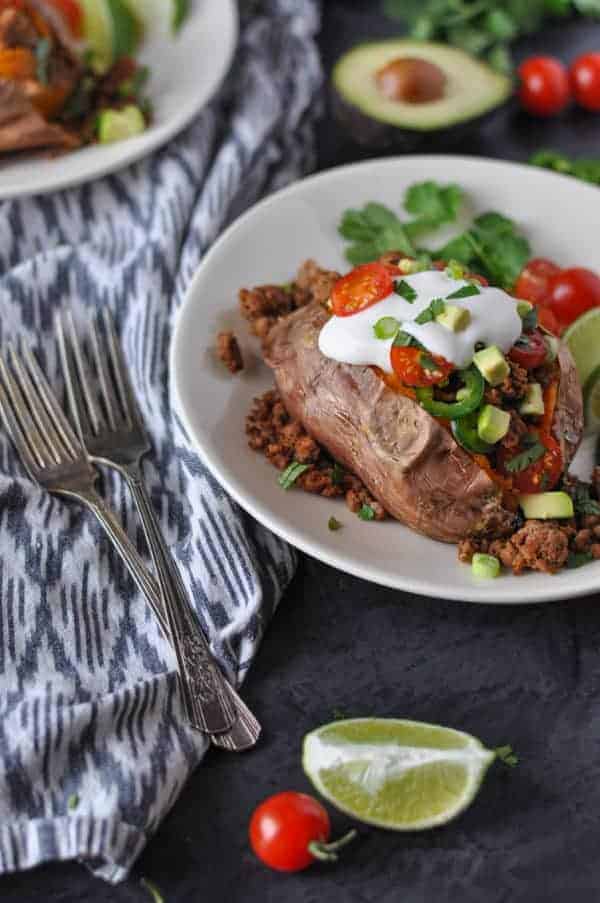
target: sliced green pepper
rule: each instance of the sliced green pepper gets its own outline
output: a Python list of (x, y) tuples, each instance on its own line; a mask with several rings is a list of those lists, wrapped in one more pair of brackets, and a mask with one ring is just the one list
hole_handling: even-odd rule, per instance
[(493, 446), (482, 440), (478, 435), (477, 426), (478, 416), (476, 412), (472, 413), (452, 422), (451, 426), (454, 437), (459, 444), (468, 451), (473, 453), (484, 454), (488, 453), (492, 450)]
[(421, 387), (416, 389), (416, 397), (421, 406), (429, 413), (436, 417), (451, 420), (459, 419), (473, 412), (480, 406), (484, 393), (484, 379), (478, 369), (473, 366), (459, 372), (459, 376), (464, 383), (465, 390), (460, 400), (453, 403), (442, 402), (434, 399), (432, 387)]

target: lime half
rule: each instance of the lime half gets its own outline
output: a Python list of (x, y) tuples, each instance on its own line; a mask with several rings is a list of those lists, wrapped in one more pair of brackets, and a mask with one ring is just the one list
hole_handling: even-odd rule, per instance
[(600, 432), (600, 365), (593, 370), (586, 383), (584, 389), (584, 407), (586, 430), (590, 433), (596, 433)]
[(593, 370), (600, 365), (600, 307), (594, 307), (584, 313), (571, 324), (562, 336), (563, 340), (568, 346), (575, 361), (581, 386), (585, 385)]
[(453, 729), (407, 720), (367, 718), (332, 722), (306, 735), (303, 747), (303, 768), (316, 789), (337, 808), (363, 822), (398, 831), (428, 829), (444, 823), (455, 817), (471, 803), (495, 754), (470, 735)]

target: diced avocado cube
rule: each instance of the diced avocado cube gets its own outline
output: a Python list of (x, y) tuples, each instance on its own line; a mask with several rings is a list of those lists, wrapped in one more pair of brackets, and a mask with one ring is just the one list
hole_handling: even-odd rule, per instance
[(470, 313), (467, 309), (446, 303), (444, 310), (436, 316), (436, 322), (446, 327), (455, 333), (463, 330), (468, 326), (471, 321), (471, 317)]
[(479, 438), (488, 443), (492, 444), (497, 442), (505, 436), (509, 430), (511, 417), (511, 414), (491, 404), (486, 404), (481, 410), (478, 417), (477, 426), (477, 431)]
[(517, 302), (517, 312), (521, 318), (526, 317), (528, 313), (533, 309), (533, 305), (529, 302), (520, 298)]
[(475, 553), (472, 558), (471, 566), (473, 576), (488, 579), (496, 578), (500, 573), (501, 566), (498, 558), (489, 554), (481, 553)]
[(108, 144), (134, 137), (146, 130), (146, 123), (142, 111), (136, 105), (129, 105), (120, 110), (114, 109), (103, 110), (98, 116), (98, 139), (101, 144)]
[(487, 382), (493, 386), (500, 385), (510, 373), (510, 369), (508, 363), (500, 350), (497, 346), (493, 345), (485, 348), (475, 353), (473, 357), (473, 362), (477, 367)]
[(535, 415), (539, 416), (543, 415), (545, 410), (542, 388), (539, 383), (532, 383), (527, 386), (526, 394), (519, 407), (519, 412), (524, 415)]
[(574, 508), (572, 499), (566, 492), (560, 491), (529, 494), (523, 494), (519, 496), (519, 503), (527, 519), (567, 519), (574, 517)]

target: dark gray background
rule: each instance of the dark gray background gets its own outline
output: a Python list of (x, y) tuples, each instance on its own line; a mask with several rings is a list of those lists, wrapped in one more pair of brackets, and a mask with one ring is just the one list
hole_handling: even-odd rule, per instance
[[(92, 878), (82, 865), (57, 865), (0, 880), (2, 903), (78, 901), (90, 903), (151, 900), (138, 881), (145, 875), (160, 887), (166, 903), (239, 903), (397, 903), (563, 903), (597, 901), (600, 895), (598, 833), (600, 826), (600, 615), (597, 598), (535, 607), (486, 607), (412, 597), (365, 583), (305, 558), (269, 630), (243, 692), (265, 727), (258, 749), (239, 758), (211, 752), (148, 847), (129, 882), (114, 889)], [(521, 757), (516, 770), (494, 766), (473, 806), (455, 823), (427, 834), (397, 835), (365, 829), (338, 867), (317, 866), (295, 877), (269, 873), (250, 854), (245, 833), (252, 808), (267, 795), (283, 789), (310, 789), (299, 765), (302, 734), (332, 717), (336, 709), (350, 715), (402, 716), (447, 724), (473, 732), (491, 746), (511, 742)], [(539, 146), (552, 146), (574, 154), (600, 156), (600, 118), (574, 110), (557, 120), (539, 122), (512, 108), (453, 151), (525, 160)], [(342, 50), (365, 37), (393, 34), (395, 28), (374, 12), (379, 2), (326, 2), (321, 47), (327, 69)], [(600, 26), (581, 21), (551, 27), (515, 48), (519, 58), (534, 51), (555, 53), (566, 60), (585, 50), (600, 49)], [(319, 168), (376, 154), (358, 149), (327, 119), (319, 141)], [(348, 821), (334, 815), (335, 829), (344, 830)]]

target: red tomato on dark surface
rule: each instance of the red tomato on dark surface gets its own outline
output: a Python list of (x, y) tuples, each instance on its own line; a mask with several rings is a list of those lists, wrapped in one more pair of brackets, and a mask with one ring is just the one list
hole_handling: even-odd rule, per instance
[(509, 358), (526, 369), (535, 369), (545, 362), (547, 354), (547, 347), (542, 334), (537, 330), (522, 337), (514, 347), (509, 352)]
[(530, 57), (519, 66), (519, 75), (521, 82), (519, 93), (522, 106), (529, 112), (539, 116), (549, 116), (557, 114), (565, 108), (570, 98), (570, 86), (568, 73), (566, 68), (557, 58), (546, 56)]
[(579, 105), (591, 111), (600, 111), (600, 52), (590, 52), (579, 57), (570, 65), (570, 76), (571, 86), (575, 99)]
[(582, 267), (575, 267), (560, 271), (549, 283), (549, 296), (546, 303), (549, 308), (563, 326), (568, 325), (589, 309), (596, 306), (600, 306), (600, 277), (590, 270)]
[(503, 447), (499, 449), (497, 459), (499, 468), (502, 474), (512, 478), (513, 487), (520, 493), (534, 493), (551, 490), (560, 480), (562, 473), (562, 457), (559, 444), (552, 436), (545, 434), (539, 436), (539, 442), (547, 448), (545, 454), (524, 470), (513, 472), (507, 469), (506, 464), (524, 449), (507, 449)]
[(76, 37), (81, 37), (83, 32), (83, 12), (80, 3), (76, 0), (45, 0), (49, 5), (54, 7), (62, 16), (72, 33)]
[[(414, 347), (392, 346), (391, 353), (391, 362), (393, 371), (404, 385), (414, 387), (427, 387), (443, 382), (454, 369), (454, 365), (440, 356), (435, 356)], [(435, 363), (437, 369), (432, 369), (422, 366), (423, 358)]]
[(550, 280), (560, 272), (559, 266), (552, 261), (542, 258), (534, 258), (527, 263), (518, 278), (512, 293), (517, 297), (529, 301), (534, 304), (543, 304), (549, 296), (549, 288)]
[(311, 865), (315, 860), (309, 849), (309, 844), (314, 841), (325, 842), (329, 839), (331, 830), (329, 816), (324, 807), (315, 799), (305, 794), (291, 791), (287, 791), (271, 796), (256, 808), (250, 821), (249, 834), (252, 848), (257, 856), (268, 866), (279, 871), (290, 872), (302, 870)]
[(334, 284), (331, 296), (333, 311), (337, 316), (348, 316), (359, 312), (388, 296), (393, 291), (392, 269), (381, 263), (375, 262), (359, 266), (341, 278)]

